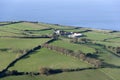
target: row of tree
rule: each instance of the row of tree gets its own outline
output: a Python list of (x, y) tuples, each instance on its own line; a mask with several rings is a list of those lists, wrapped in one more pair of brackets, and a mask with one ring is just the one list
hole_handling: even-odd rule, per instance
[(67, 56), (73, 56), (75, 58), (80, 59), (89, 63), (95, 66), (96, 67), (101, 67), (102, 63), (100, 60), (86, 56), (85, 53), (84, 53), (81, 51), (75, 52), (71, 50), (60, 47), (51, 45), (49, 44), (45, 44), (41, 46), (49, 49), (52, 50), (54, 50), (61, 53), (62, 54), (66, 55)]
[(69, 41), (72, 43), (80, 43), (82, 44), (87, 43), (92, 41), (90, 39), (82, 38), (73, 38)]
[(38, 35), (31, 35), (33, 34), (29, 35), (27, 33), (23, 33), (21, 34), (25, 36), (0, 36), (0, 37), (4, 38), (2, 37), (7, 38), (24, 38), (22, 39), (26, 38), (28, 39), (31, 38), (29, 39), (33, 38), (31, 39), (36, 38), (52, 38), (52, 35), (42, 35), (36, 36)]
[[(105, 44), (93, 43), (93, 42), (91, 43), (102, 47), (114, 53), (114, 54), (118, 54), (116, 55), (120, 56), (120, 47), (118, 45), (117, 47), (104, 45)], [(96, 49), (96, 53), (99, 53), (99, 50)]]
[(82, 68), (68, 69), (54, 69), (46, 67), (41, 67), (39, 70), (39, 72), (19, 72), (16, 70), (10, 70), (12, 71), (8, 70), (3, 74), (3, 77), (7, 76), (11, 76), (12, 74), (12, 76), (17, 75), (27, 75), (31, 76), (44, 75), (48, 75), (60, 73), (65, 72), (70, 72), (79, 71), (93, 69), (98, 69), (94, 67)]
[(10, 70), (12, 71), (7, 70), (3, 75), (3, 77), (8, 76), (9, 76), (13, 75), (11, 76), (16, 75), (16, 76), (19, 75), (30, 75), (31, 76), (40, 75), (40, 72), (19, 72), (16, 70)]
[(0, 24), (0, 26), (3, 26), (12, 24), (21, 23), (21, 21), (16, 22), (18, 21), (14, 22), (6, 22), (2, 24)]
[(119, 55), (120, 55), (120, 47), (107, 46), (106, 45), (106, 49), (107, 49)]

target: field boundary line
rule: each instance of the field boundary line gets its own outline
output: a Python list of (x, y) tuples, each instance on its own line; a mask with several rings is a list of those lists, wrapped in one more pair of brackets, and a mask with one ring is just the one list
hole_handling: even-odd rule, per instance
[(102, 72), (113, 80), (117, 80), (115, 79), (111, 76), (105, 73), (107, 72), (104, 72), (106, 71), (100, 70)]

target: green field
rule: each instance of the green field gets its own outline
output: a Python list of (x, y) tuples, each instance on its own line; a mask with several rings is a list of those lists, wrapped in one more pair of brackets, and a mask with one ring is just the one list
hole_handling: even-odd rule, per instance
[(118, 68), (119, 69), (115, 68), (107, 68), (100, 70), (100, 71), (107, 75), (113, 80), (119, 80), (120, 78), (119, 73), (120, 75), (120, 69)]
[(116, 39), (111, 39), (107, 41), (118, 43), (120, 43), (120, 38), (114, 38)]
[(87, 32), (83, 34), (87, 36), (86, 38), (93, 40), (98, 40), (99, 41), (109, 38), (113, 38), (117, 36), (115, 35), (111, 35), (103, 33), (97, 32), (91, 31), (93, 32)]
[(44, 35), (51, 35), (53, 32), (53, 30), (48, 30), (38, 31), (35, 30), (31, 31), (26, 31), (33, 34), (31, 34), (32, 36), (37, 35), (35, 36)]
[(9, 52), (1, 52), (0, 50), (0, 70), (1, 72), (4, 68), (5, 70), (5, 66), (6, 68), (8, 64), (16, 58), (17, 54)]
[[(58, 25), (59, 24), (50, 24), (40, 23), (22, 22), (20, 23), (10, 24), (8, 25), (0, 26), (0, 71), (1, 71), (11, 62), (22, 55), (24, 54), (19, 51), (27, 51), (50, 40), (50, 38), (15, 38), (15, 36), (18, 37), (34, 37), (44, 35), (52, 35), (55, 28), (56, 29), (63, 30), (69, 32), (83, 32), (81, 33), (86, 36), (81, 37), (86, 38), (92, 40), (90, 41), (94, 43), (86, 43), (82, 44), (72, 43), (69, 41), (72, 39), (62, 36), (60, 36), (58, 40), (54, 41), (49, 45), (52, 45), (57, 46), (72, 50), (75, 52), (81, 51), (87, 54), (88, 53), (93, 53), (97, 52), (94, 50), (98, 50), (99, 53), (95, 54), (97, 59), (99, 59), (108, 64), (105, 68), (94, 69), (90, 69), (78, 71), (70, 72), (65, 72), (57, 74), (53, 74), (48, 76), (43, 75), (33, 76), (28, 75), (14, 76), (7, 76), (3, 78), (0, 78), (0, 80), (120, 80), (120, 75), (119, 77), (120, 71), (120, 57), (111, 52), (103, 47), (104, 46), (93, 44), (95, 43), (102, 44), (107, 46), (120, 47), (120, 32), (115, 32), (111, 33), (111, 31), (107, 30), (100, 30), (84, 28), (75, 29), (75, 27)], [(21, 59), (14, 64), (14, 66), (10, 67), (9, 70), (16, 70), (22, 72), (39, 72), (39, 71), (41, 67), (46, 67), (54, 69), (70, 69), (83, 68), (94, 67), (91, 65), (84, 61), (82, 61), (71, 56), (67, 56), (62, 54), (59, 52), (54, 51), (44, 48), (42, 48), (38, 50), (31, 53), (25, 57)], [(7, 24), (7, 22), (2, 22), (1, 24)], [(92, 30), (87, 32), (86, 30)]]
[(70, 32), (83, 32), (89, 29), (84, 28), (80, 28), (78, 29), (65, 29), (65, 31)]
[(78, 44), (70, 43), (69, 41), (65, 40), (58, 40), (50, 44), (53, 45), (63, 47), (67, 49), (68, 49), (72, 50), (76, 52), (80, 50), (85, 53), (94, 53), (95, 51), (95, 49), (90, 47), (83, 44)]
[[(41, 30), (41, 29), (45, 29), (49, 27), (45, 27), (38, 24), (28, 23), (27, 22), (24, 22), (24, 23), (10, 24), (10, 25), (5, 25), (5, 26), (2, 26), (0, 27), (0, 36), (31, 36), (31, 35), (37, 35), (38, 36), (38, 35), (41, 35), (41, 33), (43, 34), (46, 34), (46, 33), (48, 34), (51, 33), (52, 31), (49, 31), (49, 33), (47, 33), (48, 31), (47, 32), (44, 31), (44, 32), (38, 32), (38, 31), (35, 31), (35, 30)], [(31, 32), (31, 33), (27, 32), (27, 31), (29, 31), (29, 30), (34, 30), (34, 32), (33, 33)], [(28, 30), (26, 31), (26, 30)], [(36, 33), (34, 34), (34, 33)]]
[(40, 50), (35, 52), (28, 56), (28, 58), (25, 58), (21, 60), (12, 67), (10, 68), (14, 70), (29, 72), (30, 71), (38, 71), (40, 67), (48, 67), (54, 69), (69, 69), (73, 68), (71, 69), (78, 68), (83, 68), (92, 66), (84, 62), (77, 59), (75, 59), (72, 57), (63, 55), (59, 53), (49, 50), (45, 48), (44, 48)]
[(50, 39), (41, 39), (43, 38), (39, 39), (25, 39), (11, 38), (0, 38), (0, 71), (5, 68), (8, 64), (16, 58), (21, 55), (18, 51), (19, 50), (29, 50), (39, 45), (44, 43), (45, 42), (49, 40)]
[[(117, 56), (111, 53), (105, 49), (99, 46), (92, 45), (90, 46), (98, 49), (99, 49), (100, 53), (98, 54), (100, 59), (101, 59), (105, 62), (110, 64), (111, 66), (108, 66), (108, 68), (104, 68), (99, 70), (103, 72), (111, 78), (113, 79), (111, 80), (119, 80), (120, 76), (117, 74), (120, 74), (120, 62), (119, 64), (120, 60), (120, 57)], [(112, 65), (114, 67), (111, 67)]]
[(75, 29), (73, 27), (60, 25), (52, 24), (41, 23), (37, 23), (40, 25), (46, 27), (57, 29), (63, 30), (68, 29)]
[(102, 44), (108, 46), (118, 47), (120, 44), (120, 43), (116, 42), (111, 42), (105, 41), (107, 42), (103, 41), (95, 41), (95, 43)]
[(49, 41), (47, 40), (51, 40), (49, 38), (45, 38), (31, 39), (26, 39), (12, 38), (0, 38), (0, 48), (6, 48), (19, 49), (31, 49), (38, 45), (43, 44), (43, 43)]

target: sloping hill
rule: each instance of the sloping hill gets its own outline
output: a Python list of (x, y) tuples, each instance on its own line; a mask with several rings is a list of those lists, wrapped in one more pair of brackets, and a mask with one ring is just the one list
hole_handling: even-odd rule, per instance
[[(31, 53), (18, 61), (14, 66), (9, 68), (10, 71), (15, 70), (19, 71), (20, 72), (29, 72), (27, 73), (34, 72), (39, 72), (40, 67), (48, 67), (54, 69), (73, 69), (84, 68), (88, 68), (80, 71), (66, 72), (61, 73), (57, 74), (53, 74), (48, 76), (42, 75), (28, 75), (30, 74), (24, 75), (15, 76), (11, 75), (0, 79), (1, 80), (29, 80), (99, 80), (119, 80), (120, 78), (119, 73), (120, 75), (120, 58), (119, 53), (116, 53), (117, 46), (118, 48), (120, 44), (119, 38), (120, 32), (109, 31), (105, 30), (99, 30), (84, 28), (73, 27), (69, 26), (65, 26), (57, 24), (51, 24), (28, 22), (24, 21), (26, 22), (20, 22), (9, 24), (5, 22), (0, 23), (5, 25), (0, 25), (0, 71), (2, 71), (10, 62), (24, 54), (24, 52), (26, 52), (32, 49), (38, 45), (43, 45), (41, 44), (45, 43), (53, 37), (53, 33), (55, 29), (60, 30), (67, 32), (74, 32), (81, 33), (85, 36), (80, 37), (80, 39), (88, 40), (90, 40), (83, 43), (82, 44), (79, 40), (75, 42), (69, 42), (73, 39), (66, 37), (68, 36), (60, 36), (59, 34), (58, 40), (56, 40), (48, 44), (52, 45), (65, 48), (65, 49), (69, 49), (75, 52), (81, 51), (86, 54), (85, 55), (89, 57), (93, 57), (100, 60), (104, 63), (103, 66), (98, 69), (88, 69), (90, 68), (88, 67), (93, 67), (92, 65), (83, 60), (83, 61), (79, 59), (66, 55), (64, 55), (59, 52), (52, 50), (47, 49), (42, 47), (41, 49)], [(51, 36), (49, 37), (45, 37), (41, 38), (40, 36)]]

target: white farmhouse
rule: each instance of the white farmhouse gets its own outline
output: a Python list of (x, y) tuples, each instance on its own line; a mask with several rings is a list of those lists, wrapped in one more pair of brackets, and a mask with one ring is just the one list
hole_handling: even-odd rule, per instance
[(60, 30), (56, 30), (55, 33), (58, 35), (60, 35)]
[(83, 36), (83, 34), (79, 33), (74, 33), (67, 36), (70, 38), (74, 38)]

